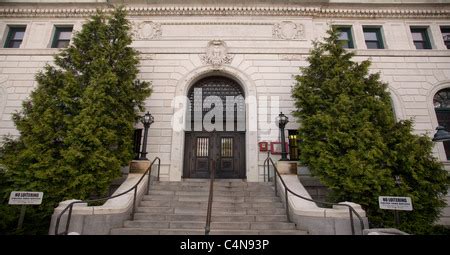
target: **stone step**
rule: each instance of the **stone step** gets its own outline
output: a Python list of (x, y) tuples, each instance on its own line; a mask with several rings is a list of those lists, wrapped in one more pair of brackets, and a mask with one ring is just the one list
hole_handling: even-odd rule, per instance
[(162, 229), (142, 228), (119, 228), (115, 229), (111, 229), (111, 235), (204, 235), (206, 230), (202, 229)]
[(187, 214), (183, 215), (175, 214), (169, 214), (149, 213), (145, 213), (137, 212), (139, 213), (135, 213), (135, 215), (134, 219), (137, 220), (141, 220), (162, 221), (172, 221), (170, 222), (177, 221), (191, 221), (206, 222), (206, 214), (204, 215), (197, 215), (193, 214), (191, 215)]
[[(273, 191), (230, 191), (214, 190), (214, 196), (227, 196), (250, 197), (274, 197), (275, 195)], [(205, 191), (188, 191), (160, 190), (153, 190), (151, 189), (148, 195), (164, 195), (187, 196), (209, 196), (209, 190)]]
[[(211, 222), (211, 230), (277, 230), (295, 230), (295, 223), (275, 222)], [(166, 221), (159, 221), (137, 220), (132, 221), (124, 221), (124, 228), (137, 228), (160, 229), (204, 229), (206, 223), (198, 221), (176, 221), (172, 222)]]
[[(274, 194), (274, 188), (271, 186), (224, 186), (218, 185), (220, 186), (214, 186), (214, 192), (219, 191), (225, 191), (242, 192), (246, 191), (253, 192), (257, 191), (260, 192), (273, 192)], [(205, 186), (197, 186), (177, 185), (155, 185), (151, 186), (150, 190), (155, 190), (178, 191), (200, 191), (209, 192), (210, 187), (209, 185)]]
[(272, 222), (212, 222), (211, 225), (211, 230), (296, 230), (295, 225), (294, 223)]
[[(212, 211), (212, 215), (285, 215), (285, 209), (281, 208), (231, 208), (223, 207), (221, 208), (214, 208)], [(137, 207), (136, 212), (158, 213), (177, 214), (191, 214), (206, 215), (206, 211), (204, 208), (186, 207)]]
[[(253, 202), (279, 202), (282, 200), (278, 197), (262, 197), (264, 196), (259, 197), (255, 196), (255, 197), (228, 196), (223, 196), (219, 194), (215, 194), (213, 197), (213, 201), (218, 202), (232, 202), (236, 203)], [(171, 195), (150, 195), (148, 196), (144, 196), (142, 200), (173, 200), (177, 201), (196, 202), (207, 202), (210, 196), (206, 195), (201, 196), (175, 195), (177, 196)], [(164, 197), (157, 197), (162, 196)]]
[[(286, 215), (286, 213), (285, 209), (281, 208), (252, 208), (246, 210), (248, 215)], [(213, 211), (214, 213), (214, 210)]]
[[(218, 216), (216, 215), (211, 217), (212, 222), (287, 222), (287, 215), (244, 215)], [(183, 215), (175, 214), (169, 214), (147, 213), (136, 213), (134, 219), (137, 220), (163, 221), (172, 221), (170, 222), (179, 221), (189, 221), (191, 222), (196, 221), (205, 223), (206, 219), (206, 215), (191, 215), (187, 214)]]
[[(273, 185), (269, 183), (250, 183), (240, 179), (227, 180), (222, 179), (215, 181), (215, 187), (212, 207), (211, 226), (211, 235), (303, 235), (308, 233), (296, 229), (296, 224), (288, 222), (285, 209), (280, 198), (275, 196)], [(149, 195), (144, 195), (134, 215), (134, 220), (125, 221), (123, 228), (112, 229), (111, 234), (118, 235), (204, 235), (209, 194), (209, 179), (190, 179), (179, 182), (156, 182), (152, 184)]]
[(307, 235), (307, 232), (302, 230), (269, 230), (271, 231), (263, 230), (211, 230), (209, 235)]
[[(111, 235), (204, 235), (205, 231), (202, 229), (162, 229), (140, 228), (118, 228), (111, 230)], [(302, 230), (211, 230), (209, 234), (212, 235), (307, 235), (307, 232)]]
[(138, 207), (135, 212), (142, 213), (155, 213), (162, 214), (160, 213), (173, 214), (181, 214), (206, 215), (206, 210), (201, 208), (193, 208), (173, 207)]
[(250, 223), (250, 229), (257, 230), (294, 230), (296, 229), (296, 225), (295, 223), (283, 222), (252, 222), (254, 223)]
[[(213, 201), (218, 202), (223, 202), (246, 203), (264, 203), (281, 202), (281, 197), (250, 197), (228, 196), (222, 196), (216, 195), (213, 197)], [(175, 201), (196, 202), (207, 202), (209, 197), (209, 196), (178, 196), (172, 195), (144, 195), (141, 201), (167, 201), (171, 200)]]
[[(208, 204), (206, 201), (202, 202), (188, 202), (184, 201), (166, 200), (150, 200), (152, 201), (142, 200), (139, 206), (142, 207), (186, 207), (207, 208)], [(284, 207), (283, 203), (279, 202), (249, 202), (245, 203), (223, 202), (215, 201), (211, 204), (213, 208), (220, 208), (224, 207), (239, 208), (282, 208)]]
[[(216, 187), (273, 187), (273, 183), (269, 182), (248, 182), (240, 180), (226, 179), (216, 179), (214, 183), (215, 188)], [(171, 182), (167, 181), (155, 182), (152, 183), (152, 187), (155, 186), (181, 186), (204, 187), (209, 187), (210, 183), (210, 179), (201, 179), (197, 180), (190, 180), (192, 181), (185, 180), (178, 182)]]
[(134, 220), (132, 221), (125, 221), (124, 223), (124, 227), (127, 228), (140, 228), (159, 229), (165, 229), (169, 228), (170, 224), (168, 221), (156, 221), (138, 220)]
[(163, 222), (155, 221), (139, 220), (136, 220), (132, 221), (127, 221), (124, 223), (124, 227), (127, 228), (137, 228), (158, 229), (204, 229), (205, 225), (205, 221), (201, 222), (199, 221), (195, 222), (185, 221), (177, 221), (171, 222), (167, 221)]

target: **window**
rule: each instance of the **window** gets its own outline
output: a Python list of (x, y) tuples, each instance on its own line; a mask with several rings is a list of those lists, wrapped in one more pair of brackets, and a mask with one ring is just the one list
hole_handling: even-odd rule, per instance
[(450, 49), (450, 27), (441, 27), (441, 31), (445, 45), (446, 45), (447, 49)]
[(368, 49), (384, 49), (383, 41), (382, 38), (381, 34), (381, 30), (380, 28), (368, 27), (363, 27), (363, 29), (364, 37), (367, 48)]
[(344, 48), (354, 48), (352, 35), (351, 31), (351, 27), (337, 27), (336, 29), (340, 32), (339, 39), (337, 40), (341, 41)]
[[(445, 127), (446, 131), (450, 131), (450, 88), (446, 88), (446, 89), (441, 90), (436, 93), (433, 99), (433, 102), (438, 122), (439, 125)], [(450, 141), (444, 141), (443, 143), (447, 159), (448, 160), (450, 160)]]
[(52, 44), (52, 48), (65, 48), (69, 45), (72, 33), (73, 27), (56, 27), (54, 36)]
[(289, 148), (289, 149), (290, 160), (299, 160), (299, 151), (298, 147), (299, 143), (298, 136), (298, 131), (296, 130), (288, 130)]
[(414, 46), (415, 44), (416, 49), (431, 49), (431, 45), (427, 30), (427, 28), (411, 28), (411, 32), (413, 40)]
[(26, 26), (15, 26), (13, 27), (9, 27), (9, 31), (6, 39), (4, 47), (7, 48), (20, 48), (21, 44), (23, 40), (26, 28)]

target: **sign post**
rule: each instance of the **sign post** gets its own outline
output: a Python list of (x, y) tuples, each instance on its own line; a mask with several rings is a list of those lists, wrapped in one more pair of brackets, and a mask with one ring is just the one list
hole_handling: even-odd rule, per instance
[(22, 205), (21, 208), (21, 210), (18, 224), (17, 229), (18, 230), (22, 228), (25, 215), (26, 209), (26, 205)]
[(9, 202), (10, 205), (22, 205), (19, 219), (18, 223), (17, 230), (20, 230), (22, 228), (24, 220), (26, 209), (26, 205), (40, 205), (42, 202), (43, 196), (43, 192), (13, 191), (12, 191), (10, 195)]
[(393, 210), (394, 210), (395, 223), (397, 227), (399, 226), (400, 222), (399, 215), (399, 211), (411, 211), (413, 210), (411, 198), (409, 197), (401, 197), (383, 196), (379, 196), (379, 205), (380, 209)]

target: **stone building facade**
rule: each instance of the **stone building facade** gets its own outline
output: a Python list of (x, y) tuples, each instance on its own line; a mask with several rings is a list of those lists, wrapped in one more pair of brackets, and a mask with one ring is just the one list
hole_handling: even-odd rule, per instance
[[(0, 3), (0, 121), (0, 135), (18, 135), (10, 115), (21, 108), (21, 103), (35, 87), (34, 75), (47, 63), (52, 62), (53, 55), (59, 51), (55, 43), (64, 43), (64, 28), (72, 28), (74, 32), (80, 30), (87, 17), (95, 12), (95, 8), (109, 8), (111, 4), (125, 3), (133, 28), (134, 41), (131, 45), (141, 52), (139, 79), (152, 82), (154, 92), (146, 102), (146, 107), (156, 120), (150, 127), (148, 143), (149, 159), (158, 156), (162, 159), (161, 176), (163, 180), (177, 181), (186, 176), (187, 154), (193, 147), (187, 145), (187, 132), (172, 127), (184, 114), (176, 98), (188, 96), (192, 88), (212, 77), (237, 85), (246, 101), (245, 112), (245, 127), (239, 149), (245, 151), (240, 156), (242, 161), (228, 164), (242, 164), (243, 177), (252, 182), (263, 180), (263, 162), (268, 153), (260, 151), (259, 142), (279, 141), (279, 131), (274, 121), (280, 110), (290, 118), (286, 130), (296, 130), (298, 126), (291, 114), (294, 109), (291, 90), (295, 80), (292, 76), (300, 74), (299, 68), (309, 65), (306, 60), (313, 40), (322, 38), (330, 25), (341, 27), (346, 33), (350, 49), (356, 53), (354, 60), (372, 59), (371, 71), (381, 73), (382, 80), (388, 83), (397, 119), (414, 119), (415, 132), (432, 136), (438, 124), (435, 95), (450, 86), (450, 2), (443, 0), (370, 0), (272, 1), (256, 0), (239, 3), (232, 1), (114, 1), (99, 0), (50, 1), (5, 0)], [(436, 143), (434, 153), (443, 163), (450, 166), (443, 143)], [(14, 40), (21, 41), (19, 48), (7, 48), (14, 45)], [(449, 225), (450, 219), (442, 218)], [(450, 214), (448, 207), (444, 213)]]

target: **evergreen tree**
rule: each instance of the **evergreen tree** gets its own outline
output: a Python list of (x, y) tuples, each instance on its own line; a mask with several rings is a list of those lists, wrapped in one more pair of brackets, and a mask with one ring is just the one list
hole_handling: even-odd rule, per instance
[[(14, 115), (13, 119), (21, 136), (16, 140), (6, 139), (0, 151), (0, 164), (4, 168), (2, 180), (8, 184), (1, 190), (2, 200), (6, 203), (11, 190), (44, 191), (43, 205), (27, 209), (28, 220), (42, 223), (39, 229), (46, 232), (49, 224), (49, 217), (58, 202), (68, 199), (85, 199), (91, 196), (105, 196), (112, 180), (120, 175), (120, 167), (128, 164), (132, 157), (132, 136), (139, 112), (143, 110), (143, 102), (151, 94), (150, 83), (136, 80), (138, 72), (138, 52), (129, 46), (132, 40), (130, 36), (130, 26), (124, 9), (119, 7), (110, 15), (106, 15), (99, 10), (73, 38), (73, 44), (55, 56), (55, 66), (47, 65), (44, 70), (36, 75), (37, 89), (30, 94), (30, 99), (24, 102), (22, 111)], [(2, 208), (0, 213), (11, 209)]]
[[(368, 70), (370, 63), (369, 59), (358, 63), (351, 60), (354, 54), (345, 50), (338, 39), (339, 33), (332, 28), (323, 42), (315, 42), (308, 58), (310, 65), (301, 69), (302, 75), (296, 76), (296, 84), (292, 91), (297, 110), (293, 113), (300, 124), (299, 135), (301, 141), (299, 145), (301, 163), (309, 167), (312, 174), (317, 176), (331, 191), (331, 199), (335, 201), (351, 201), (361, 204), (367, 213), (372, 227), (394, 227), (393, 211), (379, 209), (378, 196), (408, 196), (412, 198), (414, 211), (410, 212), (400, 212), (402, 230), (414, 233), (425, 233), (437, 218), (441, 209), (445, 204), (443, 198), (447, 191), (447, 174), (440, 163), (432, 155), (433, 143), (427, 135), (413, 135), (412, 121), (408, 120), (396, 122), (386, 84), (380, 81), (379, 73), (370, 74)], [(402, 184), (397, 184), (395, 180), (396, 175), (400, 178)]]

